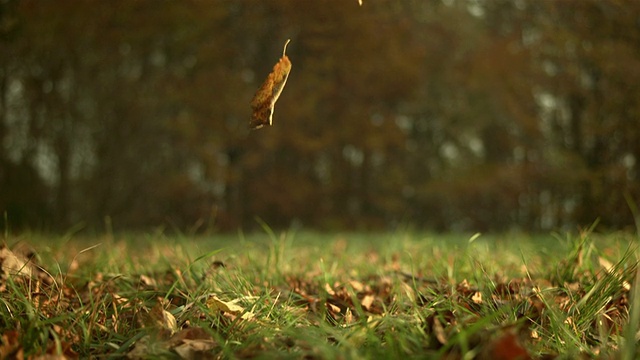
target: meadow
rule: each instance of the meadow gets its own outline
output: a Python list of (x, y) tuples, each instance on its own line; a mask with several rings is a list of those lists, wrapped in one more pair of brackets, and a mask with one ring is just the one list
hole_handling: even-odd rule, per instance
[(638, 237), (629, 233), (598, 234), (588, 230), (571, 234), (528, 235), (524, 234), (434, 234), (406, 231), (383, 233), (351, 233), (275, 232), (265, 226), (264, 231), (250, 234), (168, 235), (164, 233), (45, 236), (33, 234), (5, 235), (6, 246), (0, 254), (3, 268), (0, 297), (0, 358), (50, 358), (215, 359), (249, 358), (332, 359), (388, 358), (453, 359), (571, 359), (579, 358), (636, 359), (636, 342), (640, 320), (640, 304), (636, 283)]

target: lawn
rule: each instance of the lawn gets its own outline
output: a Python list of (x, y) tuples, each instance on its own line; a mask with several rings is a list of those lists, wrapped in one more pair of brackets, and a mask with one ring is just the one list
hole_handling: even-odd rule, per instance
[(640, 300), (634, 302), (638, 236), (626, 233), (600, 234), (589, 232), (535, 236), (520, 234), (483, 235), (463, 234), (440, 235), (407, 231), (388, 233), (351, 233), (273, 232), (266, 226), (264, 232), (251, 234), (167, 235), (163, 233), (49, 237), (40, 235), (4, 236), (8, 246), (0, 254), (3, 268), (0, 298), (0, 358), (69, 358), (104, 357), (142, 359), (290, 358), (295, 359), (412, 358), (481, 359), (636, 358), (636, 341), (640, 320)]

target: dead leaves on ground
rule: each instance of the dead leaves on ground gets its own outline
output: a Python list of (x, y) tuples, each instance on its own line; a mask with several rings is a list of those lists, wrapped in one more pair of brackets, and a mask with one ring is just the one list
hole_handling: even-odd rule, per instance
[(4, 243), (0, 247), (0, 292), (6, 290), (6, 280), (13, 277), (34, 279), (42, 282), (46, 284), (51, 284), (52, 279), (46, 271), (37, 265), (35, 252), (27, 246), (22, 244), (16, 249), (9, 249)]
[(152, 357), (157, 357), (173, 355), (181, 359), (201, 359), (214, 358), (214, 349), (219, 346), (208, 331), (200, 327), (188, 327), (170, 336), (160, 337), (148, 335), (142, 338), (136, 342), (133, 349), (126, 354), (129, 359), (148, 359)]
[[(256, 282), (252, 290), (234, 294), (220, 290), (221, 284), (239, 279), (240, 271), (216, 261), (201, 274), (185, 273), (177, 268), (163, 272), (131, 276), (97, 273), (90, 280), (80, 281), (52, 277), (32, 260), (3, 247), (0, 251), (1, 276), (0, 294), (6, 302), (13, 298), (11, 292), (22, 291), (40, 317), (65, 319), (51, 326), (51, 337), (42, 343), (39, 354), (74, 358), (84, 355), (78, 345), (86, 341), (87, 332), (93, 339), (132, 336), (131, 341), (111, 342), (96, 350), (106, 354), (117, 351), (133, 359), (167, 356), (185, 359), (223, 357), (224, 340), (231, 336), (239, 339), (261, 327), (275, 327), (272, 313), (285, 312), (311, 326), (327, 324), (346, 334), (341, 340), (328, 335), (325, 341), (338, 343), (346, 341), (359, 346), (369, 343), (373, 337), (382, 345), (388, 335), (412, 329), (424, 335), (421, 352), (450, 359), (462, 358), (466, 351), (473, 350), (479, 359), (529, 359), (533, 357), (529, 349), (536, 348), (548, 327), (561, 315), (563, 324), (596, 353), (600, 345), (597, 333), (620, 334), (628, 311), (628, 298), (636, 268), (624, 268), (600, 258), (598, 271), (566, 272), (568, 278), (541, 279), (496, 277), (484, 282), (482, 288), (467, 279), (457, 282), (447, 278), (427, 278), (400, 271), (396, 262), (380, 275), (351, 276), (344, 274), (327, 281), (318, 272), (289, 274), (276, 284)], [(18, 319), (4, 319), (15, 323), (0, 334), (0, 358), (25, 358), (25, 339)], [(235, 357), (255, 357), (269, 347), (309, 348), (303, 338), (279, 334), (261, 343), (238, 347)], [(580, 323), (580, 317), (587, 309), (584, 304), (595, 298), (606, 299), (599, 308), (601, 312), (592, 324)], [(91, 317), (88, 328), (81, 328), (73, 319), (80, 314)], [(187, 293), (209, 283), (212, 292), (196, 296)], [(559, 354), (549, 353), (544, 356), (551, 359)]]

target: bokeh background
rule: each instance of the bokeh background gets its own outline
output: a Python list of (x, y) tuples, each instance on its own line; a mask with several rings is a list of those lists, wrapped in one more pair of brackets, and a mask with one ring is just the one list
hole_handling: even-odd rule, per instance
[[(256, 228), (256, 217), (273, 227), (301, 226), (322, 230), (380, 230), (405, 225), (437, 231), (478, 231), (515, 229), (537, 231), (587, 226), (599, 218), (603, 228), (622, 229), (634, 227), (633, 205), (640, 199), (640, 1), (608, 0), (553, 1), (537, 0), (364, 0), (360, 7), (357, 0), (84, 1), (80, 0), (0, 0), (0, 206), (5, 224), (14, 229), (63, 230), (76, 226), (98, 229), (145, 229), (162, 226), (192, 231)], [(291, 39), (287, 52), (294, 66), (276, 108), (273, 127), (252, 132), (248, 130), (251, 98), (282, 53), (285, 40)]]

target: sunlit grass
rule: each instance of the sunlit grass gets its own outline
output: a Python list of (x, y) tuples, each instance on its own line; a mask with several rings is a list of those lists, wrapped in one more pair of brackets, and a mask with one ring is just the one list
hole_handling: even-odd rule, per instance
[[(10, 276), (0, 298), (0, 329), (5, 337), (0, 353), (23, 351), (26, 355), (63, 354), (85, 357), (95, 355), (184, 358), (173, 333), (184, 336), (186, 329), (199, 329), (197, 341), (210, 347), (202, 352), (218, 358), (262, 357), (267, 358), (389, 358), (494, 357), (505, 342), (533, 357), (616, 356), (622, 350), (635, 355), (635, 341), (625, 342), (638, 326), (625, 328), (636, 271), (636, 237), (624, 233), (599, 235), (587, 231), (580, 235), (554, 235), (534, 237), (521, 234), (498, 235), (402, 233), (352, 233), (272, 232), (267, 226), (263, 233), (196, 236), (168, 236), (161, 234), (47, 237), (28, 235), (7, 239), (7, 243), (28, 242), (39, 254), (41, 266), (54, 276), (50, 283)], [(243, 311), (231, 314), (212, 310), (207, 300), (213, 296), (240, 305)], [(157, 318), (158, 309), (165, 309), (175, 320), (175, 328)]]

